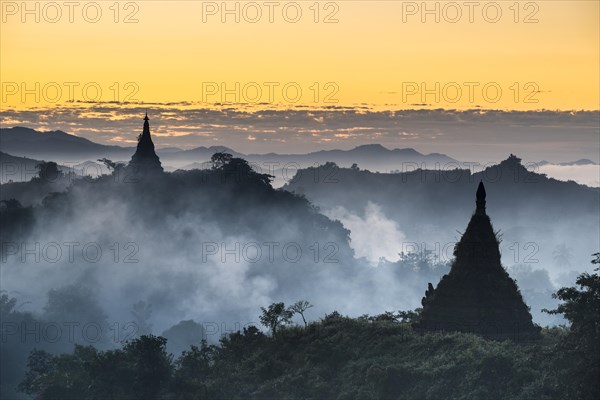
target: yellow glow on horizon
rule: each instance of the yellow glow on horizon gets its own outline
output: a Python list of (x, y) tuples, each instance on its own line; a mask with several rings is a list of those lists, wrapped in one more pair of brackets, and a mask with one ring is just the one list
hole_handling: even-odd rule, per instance
[[(22, 109), (53, 104), (67, 104), (71, 84), (75, 100), (86, 100), (82, 88), (88, 84), (87, 99), (153, 102), (261, 102), (264, 107), (327, 106), (352, 106), (364, 104), (374, 108), (414, 108), (425, 102), (428, 108), (475, 108), (527, 110), (546, 109), (599, 109), (600, 10), (598, 1), (480, 2), (473, 14), (474, 22), (468, 22), (468, 9), (459, 1), (462, 18), (453, 24), (452, 2), (427, 2), (429, 8), (439, 7), (440, 22), (435, 22), (433, 15), (409, 14), (423, 2), (382, 1), (343, 1), (318, 3), (319, 15), (315, 15), (315, 1), (279, 2), (273, 13), (274, 23), (269, 22), (265, 2), (257, 1), (263, 15), (257, 23), (248, 22), (253, 16), (251, 2), (226, 2), (232, 10), (239, 3), (240, 23), (235, 23), (233, 15), (225, 15), (227, 22), (221, 22), (221, 2), (179, 1), (97, 2), (103, 14), (96, 23), (85, 21), (82, 9), (87, 6), (89, 19), (95, 17), (93, 2), (82, 1), (73, 11), (74, 23), (68, 21), (68, 9), (58, 1), (63, 16), (55, 23), (48, 21), (56, 17), (50, 2), (26, 2), (32, 10), (38, 3), (40, 22), (35, 22), (35, 14), (23, 15), (22, 2), (1, 1), (0, 53), (1, 107)], [(303, 15), (297, 23), (286, 22), (282, 9), (288, 7), (288, 16), (294, 16), (292, 3), (299, 5)], [(499, 4), (502, 14), (497, 23), (486, 21), (482, 9), (488, 7), (487, 19), (495, 16), (490, 3)], [(221, 84), (232, 90), (237, 82), (240, 88), (223, 97)], [(215, 15), (202, 15), (216, 5), (219, 9)], [(139, 22), (123, 23), (129, 13)], [(433, 92), (422, 97), (421, 84)], [(323, 23), (328, 14), (338, 23)], [(23, 96), (22, 83), (32, 93)], [(528, 15), (539, 22), (524, 23)], [(96, 98), (96, 88), (101, 88), (102, 97)], [(295, 100), (297, 87), (303, 95)], [(474, 99), (468, 98), (472, 87)], [(256, 86), (262, 91), (257, 98)]]

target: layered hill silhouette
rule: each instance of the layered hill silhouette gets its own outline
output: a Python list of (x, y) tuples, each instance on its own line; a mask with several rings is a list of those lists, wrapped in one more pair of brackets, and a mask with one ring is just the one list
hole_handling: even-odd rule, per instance
[(412, 242), (444, 245), (458, 240), (467, 220), (472, 212), (472, 195), (474, 186), (481, 180), (486, 186), (492, 217), (503, 236), (504, 255), (511, 256), (512, 263), (528, 263), (549, 269), (558, 268), (565, 272), (577, 262), (573, 259), (559, 263), (554, 260), (552, 255), (558, 245), (567, 243), (571, 250), (571, 254), (583, 253), (587, 248), (597, 247), (599, 236), (597, 226), (599, 215), (600, 190), (572, 182), (559, 181), (538, 173), (527, 170), (519, 158), (511, 155), (507, 159), (480, 172), (459, 169), (443, 170), (418, 170), (402, 173), (380, 173), (354, 168), (342, 168), (332, 164), (300, 170), (284, 189), (303, 195), (330, 215), (337, 215), (336, 210), (342, 210), (344, 214), (362, 217), (370, 202), (376, 204), (385, 217), (397, 224), (399, 230)]
[(14, 156), (0, 151), (0, 183), (5, 183), (11, 181), (18, 182), (27, 181), (37, 175), (36, 166), (42, 161), (30, 158)]
[[(568, 162), (564, 162), (556, 164), (554, 165), (567, 166), (572, 166), (593, 165), (597, 165), (599, 164), (589, 159), (579, 159), (579, 160)], [(542, 166), (547, 165), (552, 163), (546, 160), (543, 160), (536, 163), (538, 166)]]
[[(282, 186), (288, 178), (289, 172), (294, 173), (296, 168), (306, 168), (331, 161), (342, 167), (349, 167), (356, 163), (362, 169), (381, 172), (413, 170), (417, 168), (434, 169), (443, 166), (451, 168), (457, 165), (464, 166), (463, 160), (458, 160), (441, 153), (423, 154), (411, 148), (389, 149), (379, 144), (359, 145), (351, 150), (325, 150), (301, 154), (280, 154), (276, 153), (254, 154), (245, 154), (225, 146), (201, 146), (190, 149), (183, 149), (175, 147), (157, 148), (156, 153), (160, 157), (164, 171), (172, 171), (179, 169), (206, 169), (212, 155), (218, 152), (225, 152), (245, 159), (254, 165), (258, 165), (265, 172), (276, 172), (275, 186)], [(61, 164), (77, 164), (94, 162), (100, 158), (107, 158), (115, 161), (128, 162), (137, 147), (103, 145), (59, 130), (44, 132), (24, 127), (0, 128), (0, 151), (11, 155), (41, 160), (55, 161)], [(545, 160), (534, 163), (539, 167), (553, 166), (566, 167), (582, 167), (598, 165), (594, 161), (585, 159), (568, 162), (554, 163)]]
[[(302, 154), (244, 154), (224, 146), (202, 146), (187, 150), (176, 148), (155, 149), (163, 164), (172, 164), (176, 169), (192, 163), (206, 163), (216, 152), (225, 152), (237, 157), (241, 157), (253, 163), (265, 163), (294, 164), (302, 168), (331, 161), (343, 166), (350, 166), (355, 163), (376, 170), (388, 170), (392, 167), (397, 167), (402, 163), (424, 163), (433, 167), (436, 163), (445, 164), (458, 161), (448, 156), (437, 153), (423, 154), (411, 148), (397, 149), (390, 149), (378, 144), (359, 146), (350, 150), (326, 150)], [(108, 158), (118, 161), (127, 161), (135, 151), (135, 147), (107, 146), (61, 131), (42, 132), (23, 127), (0, 129), (0, 150), (12, 155), (23, 156), (47, 160), (65, 161), (90, 161), (100, 158)]]
[[(510, 221), (540, 227), (556, 226), (560, 234), (587, 235), (594, 242), (599, 190), (554, 180), (528, 171), (514, 155), (478, 174), (467, 170), (419, 170), (408, 173), (382, 174), (333, 164), (301, 170), (284, 191), (271, 186), (272, 176), (255, 171), (245, 159), (224, 153), (213, 155), (211, 169), (165, 173), (152, 141), (147, 115), (136, 149), (127, 166), (103, 160), (113, 173), (96, 178), (67, 181), (61, 189), (41, 176), (24, 183), (3, 185), (0, 233), (10, 243), (72, 243), (73, 239), (108, 249), (118, 243), (138, 246), (139, 263), (117, 263), (115, 253), (105, 260), (87, 259), (88, 253), (74, 254), (72, 259), (29, 264), (13, 248), (2, 247), (0, 253), (9, 263), (2, 273), (16, 291), (22, 283), (29, 290), (48, 290), (48, 321), (73, 323), (94, 314), (105, 326), (109, 318), (97, 304), (112, 308), (112, 317), (141, 296), (152, 301), (157, 312), (172, 319), (189, 313), (209, 321), (235, 322), (248, 317), (248, 309), (274, 300), (307, 297), (361, 308), (398, 306), (414, 297), (399, 274), (419, 275), (419, 265), (430, 263), (417, 255), (404, 271), (369, 267), (354, 255), (349, 231), (342, 223), (321, 213), (308, 197), (316, 197), (327, 207), (345, 206), (360, 214), (365, 202), (380, 201), (411, 237), (464, 226), (465, 214), (472, 212), (473, 189), (479, 179), (475, 212), (455, 248), (452, 267), (435, 288), (430, 283), (422, 302), (422, 312), (404, 311), (350, 319), (333, 312), (320, 321), (302, 326), (275, 330), (278, 324), (288, 324), (292, 315), (272, 314), (278, 304), (288, 314), (283, 303), (273, 303), (258, 319), (271, 330), (271, 337), (248, 325), (230, 331), (214, 346), (191, 347), (174, 365), (166, 350), (166, 339), (145, 335), (152, 331), (145, 301), (133, 303), (135, 315), (144, 328), (138, 340), (123, 340), (124, 350), (100, 352), (93, 347), (75, 347), (74, 356), (53, 356), (74, 343), (52, 342), (45, 354), (14, 335), (8, 347), (11, 356), (2, 358), (2, 375), (25, 367), (24, 350), (34, 350), (21, 390), (45, 398), (118, 397), (231, 398), (281, 398), (292, 392), (297, 398), (340, 398), (340, 386), (345, 398), (442, 398), (446, 396), (472, 398), (537, 398), (547, 395), (546, 382), (556, 379), (553, 360), (537, 348), (484, 342), (481, 338), (459, 334), (418, 336), (427, 331), (472, 332), (494, 338), (539, 336), (516, 285), (501, 264), (500, 236), (487, 216), (485, 181), (489, 184), (494, 220), (501, 215), (499, 227), (510, 226)], [(387, 156), (407, 161), (427, 157), (411, 149), (390, 150), (374, 145), (320, 156), (356, 161)], [(203, 336), (203, 326), (187, 318), (163, 333), (186, 349), (188, 332)], [(85, 294), (66, 299), (51, 287), (52, 282), (67, 282)], [(17, 320), (34, 320), (31, 315), (12, 312), (17, 302), (3, 295), (3, 314)], [(297, 249), (293, 257), (289, 252), (245, 253), (243, 249), (261, 249), (261, 244)], [(387, 240), (386, 224), (370, 222), (377, 230), (367, 233)], [(31, 189), (38, 190), (39, 204), (19, 204), (33, 198)], [(578, 228), (561, 229), (567, 222)], [(101, 295), (102, 303), (89, 300)], [(545, 352), (556, 352), (553, 343)], [(407, 323), (415, 321), (416, 333)]]
[(511, 155), (506, 159), (479, 172), (474, 172), (467, 169), (440, 169), (436, 170), (420, 169), (402, 173), (380, 173), (358, 168), (342, 168), (333, 163), (299, 170), (284, 189), (305, 195), (316, 204), (327, 207), (342, 206), (350, 210), (360, 211), (369, 200), (398, 211), (419, 208), (427, 209), (429, 217), (443, 219), (454, 211), (469, 212), (470, 204), (470, 188), (479, 181), (484, 181), (489, 196), (500, 206), (495, 209), (496, 213), (509, 213), (516, 217), (526, 208), (544, 203), (545, 208), (535, 207), (537, 214), (554, 215), (577, 214), (581, 212), (597, 212), (599, 189), (578, 184), (572, 181), (566, 183), (526, 169), (520, 158)]
[(42, 132), (32, 129), (24, 127), (0, 128), (0, 150), (11, 155), (23, 156), (46, 160), (56, 160), (79, 161), (91, 160), (109, 155), (112, 156), (129, 157), (132, 153), (131, 148), (116, 146), (110, 146), (99, 144), (84, 138), (69, 134), (60, 130), (54, 131)]
[(475, 182), (483, 181), (489, 194), (498, 202), (512, 207), (518, 205), (527, 195), (527, 201), (549, 200), (560, 210), (566, 204), (592, 211), (597, 205), (599, 189), (580, 185), (572, 181), (566, 182), (557, 180), (527, 169), (519, 158), (511, 154), (508, 158), (479, 172), (474, 172), (467, 169), (419, 169), (402, 173), (381, 173), (359, 168), (343, 168), (333, 163), (299, 170), (285, 187), (285, 189), (306, 195), (318, 203), (330, 206), (336, 204), (351, 208), (357, 203), (363, 203), (368, 199), (375, 201), (392, 197), (398, 202), (406, 202), (411, 198), (431, 208), (432, 215), (443, 215), (448, 210), (468, 205), (469, 192), (468, 188)]

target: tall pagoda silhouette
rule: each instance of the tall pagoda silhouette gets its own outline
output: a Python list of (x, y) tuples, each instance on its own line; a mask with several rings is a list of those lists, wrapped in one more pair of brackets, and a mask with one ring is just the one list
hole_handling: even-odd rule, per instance
[(422, 302), (423, 307), (420, 320), (414, 326), (416, 330), (421, 332), (434, 331), (453, 331), (474, 333), (493, 339), (531, 339), (539, 336), (540, 328), (533, 324), (531, 315), (528, 308), (525, 304), (515, 282), (501, 265), (499, 242), (486, 211), (486, 192), (482, 181), (480, 182), (476, 194), (476, 210), (459, 242), (455, 246), (454, 253), (455, 259), (448, 274), (444, 275), (435, 289), (430, 283)]
[(149, 119), (147, 113), (144, 118), (143, 132), (138, 137), (138, 142), (136, 151), (129, 163), (129, 168), (135, 173), (144, 175), (162, 173), (163, 169), (159, 158), (155, 152), (154, 144), (151, 137), (149, 125)]

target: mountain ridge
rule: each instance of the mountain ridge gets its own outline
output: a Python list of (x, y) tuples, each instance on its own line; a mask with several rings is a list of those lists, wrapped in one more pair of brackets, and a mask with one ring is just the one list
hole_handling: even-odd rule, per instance
[[(245, 154), (225, 146), (200, 146), (190, 149), (180, 149), (175, 147), (161, 148), (156, 149), (157, 154), (166, 162), (182, 162), (186, 164), (202, 161), (207, 161), (216, 152), (227, 152), (237, 157), (242, 157), (254, 162), (268, 162), (276, 160), (283, 162), (295, 162), (311, 164), (330, 161), (349, 166), (354, 163), (358, 163), (367, 168), (381, 168), (385, 163), (402, 162), (456, 162), (458, 161), (442, 153), (436, 153), (424, 154), (412, 148), (396, 148), (390, 149), (380, 144), (365, 144), (346, 150), (338, 149), (318, 151), (300, 154), (281, 154), (272, 152), (261, 154), (253, 153)], [(38, 131), (30, 128), (18, 127), (0, 129), (0, 150), (11, 155), (44, 159), (58, 159), (65, 158), (69, 160), (88, 161), (92, 158), (114, 158), (120, 161), (128, 159), (136, 148), (102, 144), (58, 130), (54, 131)]]

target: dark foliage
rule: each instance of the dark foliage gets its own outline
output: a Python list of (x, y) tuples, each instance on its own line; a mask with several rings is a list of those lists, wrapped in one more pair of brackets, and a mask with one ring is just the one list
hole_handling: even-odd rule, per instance
[(258, 399), (436, 399), (444, 398), (479, 399), (562, 399), (567, 389), (559, 384), (549, 384), (561, 376), (562, 371), (556, 369), (554, 350), (563, 332), (559, 329), (544, 331), (544, 342), (534, 345), (520, 345), (509, 342), (487, 341), (471, 334), (415, 334), (408, 324), (375, 318), (351, 319), (334, 312), (319, 322), (309, 323), (307, 327), (282, 327), (276, 336), (268, 337), (252, 326), (223, 338), (218, 346), (203, 343), (184, 352), (174, 362), (164, 351), (164, 338), (143, 337), (126, 344), (121, 350), (100, 352), (88, 347), (77, 346), (72, 354), (55, 356), (39, 351), (31, 353), (27, 375), (20, 388), (28, 393), (40, 395), (45, 399)]
[[(559, 348), (560, 357), (558, 364), (565, 366), (563, 379), (569, 393), (569, 398), (587, 399), (591, 400), (600, 398), (600, 275), (598, 266), (593, 274), (583, 273), (577, 278), (576, 283), (579, 287), (568, 287), (559, 289), (554, 296), (564, 302), (555, 309), (547, 312), (555, 314), (563, 314), (571, 323), (569, 335), (565, 337)], [(600, 253), (595, 253), (592, 263), (600, 265)]]
[[(410, 323), (418, 318), (419, 312), (386, 312), (378, 316), (352, 319), (333, 312), (317, 322), (308, 323), (306, 327), (280, 325), (276, 335), (267, 336), (252, 325), (220, 339), (220, 345), (208, 345), (205, 341), (185, 351), (175, 360), (165, 350), (166, 338), (145, 336), (126, 343), (122, 349), (101, 352), (91, 347), (76, 346), (72, 354), (53, 355), (37, 349), (30, 354), (27, 373), (19, 389), (44, 399), (353, 399), (436, 399), (445, 398), (506, 400), (557, 399), (596, 399), (598, 392), (598, 348), (600, 281), (596, 274), (581, 274), (577, 282), (581, 289), (565, 288), (558, 291), (557, 297), (564, 301), (554, 313), (563, 313), (572, 323), (571, 328), (542, 329), (541, 340), (531, 343), (486, 340), (476, 335), (461, 333), (433, 333), (422, 335), (413, 331)], [(263, 315), (271, 313), (279, 318), (287, 311), (282, 302), (263, 310)], [(3, 315), (15, 307), (15, 301), (3, 295), (2, 306)]]

